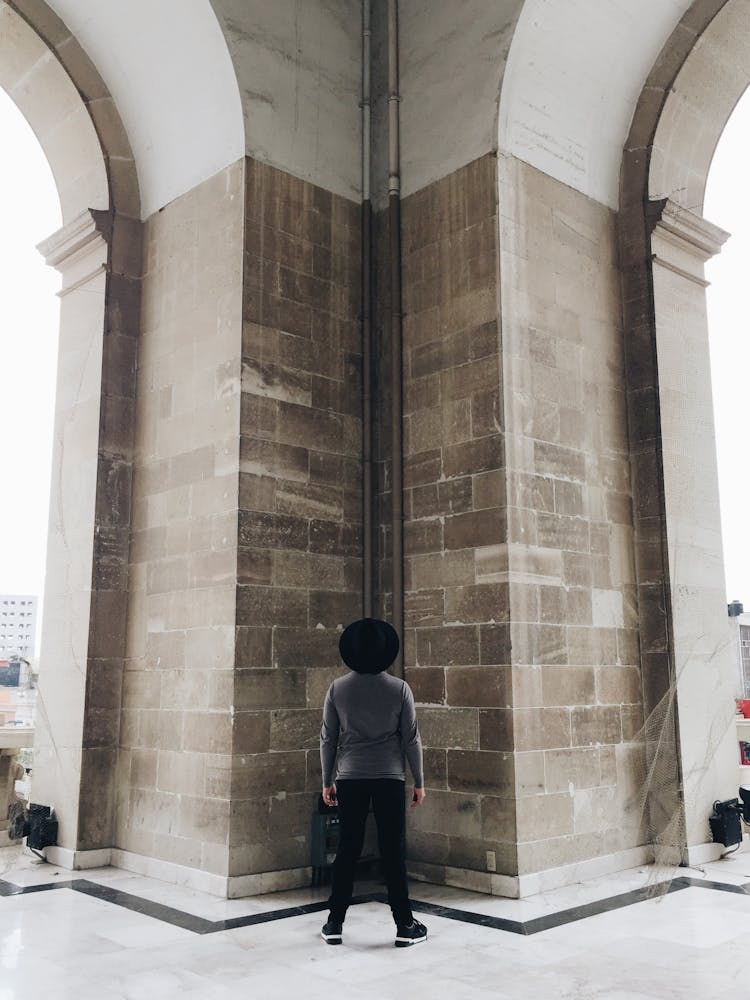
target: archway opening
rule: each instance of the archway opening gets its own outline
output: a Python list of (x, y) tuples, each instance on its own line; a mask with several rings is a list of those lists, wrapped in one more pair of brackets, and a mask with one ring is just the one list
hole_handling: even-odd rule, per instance
[(747, 275), (750, 270), (750, 202), (743, 193), (750, 150), (747, 137), (750, 132), (750, 92), (749, 88), (739, 101), (727, 123), (717, 146), (708, 176), (703, 215), (732, 234), (721, 253), (706, 264), (706, 277), (711, 283), (707, 291), (707, 305), (725, 574), (730, 617), (737, 619), (739, 648), (738, 657), (740, 691), (744, 698), (750, 697), (750, 533), (747, 529), (748, 459), (746, 442), (750, 429), (750, 418), (747, 411), (747, 374), (750, 369), (750, 346), (746, 302)]
[(61, 206), (50, 166), (30, 126), (8, 95), (0, 88), (0, 134), (5, 155), (0, 160), (0, 373), (0, 564), (0, 731), (0, 748), (7, 760), (15, 750), (21, 768), (13, 762), (6, 781), (8, 797), (28, 795), (35, 712), (47, 536), (59, 324), (59, 273), (48, 267), (35, 246), (61, 226)]
[(721, 253), (708, 262), (705, 275), (711, 283), (707, 291), (710, 347), (721, 505), (723, 544), (728, 601), (735, 599), (750, 603), (750, 534), (747, 530), (748, 462), (743, 443), (750, 432), (750, 422), (746, 402), (746, 382), (750, 364), (750, 339), (747, 335), (746, 285), (750, 262), (750, 201), (743, 195), (750, 150), (747, 137), (750, 132), (750, 93), (749, 89), (741, 99), (728, 122), (717, 147), (708, 178), (704, 208), (705, 217), (732, 233)]

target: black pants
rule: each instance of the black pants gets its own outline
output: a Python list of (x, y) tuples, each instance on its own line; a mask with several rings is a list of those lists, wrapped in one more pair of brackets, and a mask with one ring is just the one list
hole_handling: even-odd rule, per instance
[(332, 888), (329, 904), (332, 919), (343, 922), (351, 899), (356, 864), (362, 849), (369, 806), (371, 801), (376, 822), (380, 856), (388, 891), (388, 900), (396, 925), (409, 924), (413, 918), (409, 901), (405, 862), (405, 781), (390, 779), (351, 779), (336, 782), (340, 825), (340, 841), (332, 872)]

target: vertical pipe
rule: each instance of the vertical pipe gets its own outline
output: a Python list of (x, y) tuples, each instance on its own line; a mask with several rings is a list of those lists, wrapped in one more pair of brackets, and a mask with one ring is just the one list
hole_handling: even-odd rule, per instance
[(362, 604), (364, 617), (373, 617), (373, 470), (372, 447), (373, 426), (372, 403), (372, 299), (371, 281), (372, 217), (370, 187), (371, 161), (371, 0), (362, 0), (362, 198), (361, 223), (362, 242), (361, 263), (362, 327), (362, 400), (363, 468), (362, 484), (363, 496), (363, 555)]
[(391, 486), (392, 508), (392, 623), (398, 634), (401, 644), (399, 656), (394, 665), (394, 672), (398, 677), (404, 674), (403, 648), (404, 636), (403, 581), (403, 450), (402, 417), (402, 330), (400, 171), (398, 30), (398, 17), (397, 0), (388, 0), (388, 58), (389, 226), (391, 315), (392, 410), (392, 469)]

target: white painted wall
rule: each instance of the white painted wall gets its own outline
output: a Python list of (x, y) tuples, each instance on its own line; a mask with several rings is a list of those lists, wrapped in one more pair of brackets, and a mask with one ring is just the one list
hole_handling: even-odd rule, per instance
[(623, 149), (637, 100), (658, 54), (691, 0), (526, 0), (510, 49), (500, 102), (499, 151), (511, 154), (606, 205), (617, 209), (619, 198), (619, 175)]
[(207, 0), (130, 0), (126, 3), (95, 0), (49, 0), (50, 5), (76, 36), (96, 66), (118, 108), (129, 137), (138, 171), (143, 219), (243, 155), (244, 147), (242, 111), (234, 70), (219, 23)]

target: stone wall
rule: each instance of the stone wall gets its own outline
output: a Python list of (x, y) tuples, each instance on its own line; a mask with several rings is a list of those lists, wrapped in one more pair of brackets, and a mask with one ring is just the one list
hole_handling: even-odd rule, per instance
[(495, 156), (487, 155), (403, 200), (404, 345), (405, 668), (417, 702), (424, 746), (427, 800), (414, 816), (409, 838), (409, 854), (414, 870), (436, 882), (451, 878), (451, 868), (487, 872), (486, 850), (494, 851), (498, 871), (515, 873), (514, 775), (507, 575), (505, 560), (506, 514), (498, 317), (497, 184)]
[(614, 213), (511, 157), (499, 159), (503, 349), (508, 477), (508, 566), (512, 631), (514, 743), (516, 754), (518, 864), (521, 875), (635, 848), (647, 842), (644, 818), (646, 776), (643, 749), (643, 723), (623, 346)]
[(228, 869), (233, 728), (232, 705), (234, 681), (241, 350), (243, 164), (239, 162), (199, 186), (146, 221), (141, 331), (138, 360), (136, 447), (129, 587), (127, 658), (123, 685), (115, 844), (119, 849), (226, 876)]
[(361, 499), (360, 215), (359, 205), (250, 158), (246, 160), (246, 192), (242, 358), (242, 400), (237, 613), (230, 874), (242, 874), (303, 867), (309, 865), (309, 815), (320, 785), (319, 736), (321, 709), (329, 682), (342, 671), (338, 654), (339, 629), (361, 615)]

